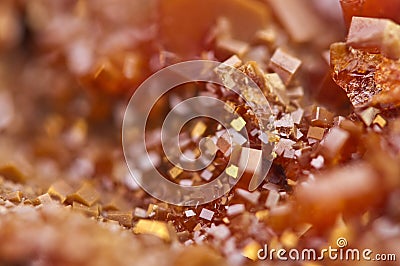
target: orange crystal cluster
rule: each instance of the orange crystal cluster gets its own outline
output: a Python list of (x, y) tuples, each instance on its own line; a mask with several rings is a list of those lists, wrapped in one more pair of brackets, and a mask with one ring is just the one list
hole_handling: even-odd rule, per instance
[(354, 107), (377, 106), (383, 109), (395, 108), (399, 106), (399, 102), (400, 50), (399, 46), (400, 42), (400, 26), (386, 19), (375, 19), (369, 18), (353, 17), (346, 43), (336, 43), (331, 45), (331, 65), (333, 73), (333, 77), (337, 84), (345, 90)]
[[(211, 1), (173, 0), (163, 1), (134, 0), (18, 1), (4, 0), (0, 7), (0, 265), (164, 265), (168, 266), (233, 265), (283, 265), (278, 261), (259, 261), (258, 252), (265, 244), (271, 249), (311, 248), (320, 251), (329, 246), (337, 248), (337, 239), (346, 238), (349, 248), (370, 249), (375, 253), (390, 254), (400, 259), (400, 107), (400, 34), (398, 1), (355, 0), (225, 0)], [(271, 113), (264, 117), (271, 125), (270, 129), (261, 128), (254, 112), (240, 97), (223, 86), (203, 82), (184, 84), (174, 89), (155, 104), (149, 116), (145, 137), (149, 155), (160, 173), (172, 182), (187, 186), (201, 185), (211, 181), (223, 171), (233, 178), (244, 172), (233, 189), (225, 195), (207, 204), (190, 207), (175, 206), (158, 200), (149, 195), (131, 178), (122, 153), (120, 130), (127, 98), (146, 77), (167, 66), (191, 59), (206, 59), (224, 62), (245, 74), (257, 84), (271, 107)], [(241, 116), (230, 121), (226, 131), (214, 120), (203, 118), (190, 121), (178, 134), (184, 156), (195, 158), (200, 155), (199, 141), (205, 136), (204, 149), (216, 157), (204, 170), (188, 171), (170, 163), (161, 146), (160, 128), (167, 113), (183, 100), (200, 95), (217, 98), (225, 103), (225, 111)], [(268, 174), (253, 191), (248, 190), (252, 175), (263, 160), (262, 145), (269, 142), (275, 145), (270, 155), (275, 159)], [(239, 153), (250, 157), (250, 163), (227, 164), (232, 153), (230, 138), (235, 142), (250, 144)], [(334, 261), (326, 258), (322, 261), (287, 261), (284, 265), (365, 265), (365, 261)], [(243, 94), (259, 104), (258, 94), (245, 86)], [(349, 29), (347, 39), (343, 43), (345, 28), (341, 17), (340, 3)], [(132, 168), (134, 174), (145, 178), (147, 173)], [(240, 133), (241, 129), (248, 133), (248, 140)], [(376, 261), (370, 265), (383, 265)]]

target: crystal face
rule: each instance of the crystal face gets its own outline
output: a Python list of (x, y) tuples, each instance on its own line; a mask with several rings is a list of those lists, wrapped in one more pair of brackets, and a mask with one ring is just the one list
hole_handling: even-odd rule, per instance
[(381, 89), (377, 87), (374, 79), (377, 65), (379, 64), (382, 59), (382, 55), (378, 54), (372, 54), (347, 47), (345, 43), (336, 43), (331, 46), (331, 65), (333, 72), (333, 78), (337, 83), (341, 87), (345, 90), (354, 107), (361, 107), (366, 105), (371, 101), (373, 96), (379, 93)]

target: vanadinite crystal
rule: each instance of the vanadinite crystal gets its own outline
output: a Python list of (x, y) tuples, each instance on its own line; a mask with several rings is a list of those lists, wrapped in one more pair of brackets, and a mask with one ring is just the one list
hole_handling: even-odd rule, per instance
[(331, 45), (331, 66), (335, 82), (345, 90), (354, 107), (362, 107), (370, 105), (375, 105), (381, 108), (395, 108), (400, 104), (399, 100), (400, 52), (400, 26), (386, 19), (377, 19), (353, 17), (347, 41), (347, 43), (336, 43)]
[(374, 95), (380, 93), (381, 89), (376, 86), (375, 79), (375, 74), (377, 66), (382, 61), (382, 55), (378, 54), (371, 54), (348, 47), (345, 43), (336, 43), (331, 46), (331, 65), (333, 73), (333, 77), (337, 84), (345, 90), (354, 107), (361, 107), (368, 104)]
[[(400, 257), (400, 28), (400, 1), (390, 0), (102, 0), (46, 0), (24, 1), (2, 0), (0, 4), (0, 265), (68, 265), (231, 266), (254, 265), (348, 266), (387, 265), (380, 261), (346, 260), (297, 261), (259, 260), (260, 250), (267, 246), (269, 250), (314, 248), (316, 253), (329, 247), (338, 248), (338, 239), (347, 241), (347, 247)], [(225, 85), (233, 85), (240, 94), (212, 82), (191, 82), (179, 85), (153, 103), (142, 102), (152, 106), (144, 133), (136, 129), (124, 131), (124, 137), (146, 143), (148, 161), (138, 145), (121, 148), (121, 127), (128, 98), (147, 77), (173, 64), (196, 59), (220, 61), (214, 71)], [(170, 182), (186, 187), (206, 185), (223, 174), (236, 185), (204, 205), (199, 203), (203, 194), (190, 195), (194, 206), (178, 206), (160, 201), (141, 188), (136, 180), (147, 180), (158, 194), (169, 193), (177, 198), (187, 200), (186, 195), (167, 190), (148, 174), (152, 167)], [(167, 125), (178, 129), (178, 145), (169, 138), (162, 144), (161, 126), (172, 109), (183, 116), (202, 110), (213, 111), (218, 109), (207, 101), (197, 105), (180, 105), (186, 100), (198, 96), (210, 97), (221, 101), (221, 116), (229, 118), (223, 125), (208, 117), (196, 117), (180, 127), (174, 121)], [(197, 158), (213, 158), (204, 168), (187, 170)], [(124, 155), (134, 158), (136, 165), (128, 170)], [(246, 76), (241, 81), (232, 75), (235, 71)], [(216, 190), (227, 185), (215, 181)], [(266, 176), (259, 173), (270, 168)]]

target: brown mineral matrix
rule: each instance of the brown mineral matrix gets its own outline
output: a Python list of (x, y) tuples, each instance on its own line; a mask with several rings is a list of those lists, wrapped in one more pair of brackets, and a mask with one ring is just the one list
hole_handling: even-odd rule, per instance
[[(0, 256), (0, 265), (115, 265), (184, 266), (301, 265), (306, 266), (365, 265), (364, 261), (301, 261), (297, 262), (257, 261), (258, 250), (268, 244), (269, 250), (336, 247), (338, 237), (346, 237), (350, 247), (395, 254), (399, 259), (400, 233), (400, 47), (400, 0), (167, 0), (21, 1), (1, 0), (0, 5), (0, 148)], [(203, 205), (183, 207), (161, 202), (147, 193), (131, 178), (121, 145), (121, 126), (128, 97), (146, 77), (169, 65), (191, 59), (220, 60), (247, 75), (261, 90), (233, 78), (225, 68), (216, 67), (217, 73), (240, 86), (240, 96), (218, 84), (195, 82), (177, 87), (154, 104), (148, 117), (146, 131), (127, 130), (129, 137), (145, 139), (147, 152), (157, 171), (172, 182), (185, 186), (200, 186), (225, 173), (239, 182), (222, 197)], [(213, 97), (224, 102), (226, 111), (239, 117), (229, 121), (225, 129), (215, 121), (204, 119), (188, 122), (179, 133), (179, 146), (184, 156), (196, 158), (204, 151), (216, 157), (206, 168), (198, 171), (188, 171), (178, 164), (172, 164), (160, 142), (160, 131), (164, 116), (185, 99), (199, 95)], [(337, 3), (341, 2), (350, 31), (345, 41), (339, 17), (326, 18), (334, 13), (321, 7), (320, 3)], [(134, 145), (126, 148), (139, 165), (131, 174), (143, 181), (148, 177), (140, 149)], [(268, 176), (259, 175), (262, 169), (273, 159)], [(317, 88), (321, 88), (321, 101), (312, 96)], [(347, 110), (338, 116), (340, 106)], [(239, 150), (231, 141), (241, 143)], [(319, 81), (328, 76), (322, 86)], [(377, 261), (374, 265), (387, 265)]]

